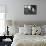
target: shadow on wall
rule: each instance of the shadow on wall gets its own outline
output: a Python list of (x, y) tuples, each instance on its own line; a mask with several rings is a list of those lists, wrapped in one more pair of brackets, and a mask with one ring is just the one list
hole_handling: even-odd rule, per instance
[(13, 26), (18, 27), (16, 26), (20, 27), (18, 26), (24, 26), (24, 24), (31, 25), (35, 24), (38, 25), (46, 25), (46, 21), (20, 21), (10, 20), (6, 20), (6, 26)]

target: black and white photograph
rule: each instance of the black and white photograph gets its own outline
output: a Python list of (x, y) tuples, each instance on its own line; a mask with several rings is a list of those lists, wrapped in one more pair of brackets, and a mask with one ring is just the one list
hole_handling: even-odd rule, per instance
[(24, 5), (24, 14), (29, 15), (33, 15), (37, 14), (37, 5)]

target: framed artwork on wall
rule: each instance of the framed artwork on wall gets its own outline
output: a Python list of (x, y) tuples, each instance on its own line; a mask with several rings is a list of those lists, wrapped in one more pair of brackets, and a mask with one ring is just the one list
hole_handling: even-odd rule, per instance
[(27, 15), (33, 15), (37, 14), (37, 5), (24, 5), (24, 14)]

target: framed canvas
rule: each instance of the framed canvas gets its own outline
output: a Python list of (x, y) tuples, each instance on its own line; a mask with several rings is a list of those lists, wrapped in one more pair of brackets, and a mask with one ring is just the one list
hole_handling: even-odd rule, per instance
[(29, 15), (33, 15), (37, 14), (37, 5), (24, 5), (24, 14)]

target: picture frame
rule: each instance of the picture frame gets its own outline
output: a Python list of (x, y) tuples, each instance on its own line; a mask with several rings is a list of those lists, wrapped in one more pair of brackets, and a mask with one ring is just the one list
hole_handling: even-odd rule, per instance
[(37, 13), (37, 5), (24, 5), (24, 14), (27, 15), (36, 15)]

